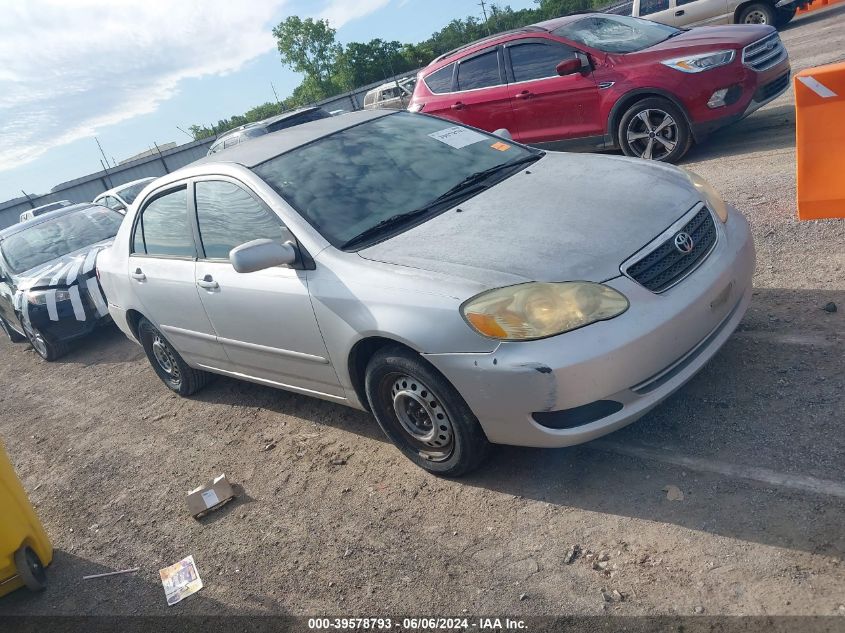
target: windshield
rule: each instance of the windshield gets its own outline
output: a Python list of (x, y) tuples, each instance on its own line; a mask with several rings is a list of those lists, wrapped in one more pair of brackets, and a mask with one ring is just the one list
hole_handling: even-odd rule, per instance
[(133, 184), (125, 188), (118, 191), (121, 198), (128, 204), (132, 204), (137, 195), (148, 185), (151, 180), (145, 180), (145, 181)]
[(114, 237), (124, 216), (114, 211), (103, 207), (89, 207), (36, 225), (7, 237), (2, 243), (2, 253), (12, 272), (20, 273), (95, 243)]
[(555, 29), (554, 33), (559, 36), (598, 50), (611, 53), (628, 53), (643, 50), (657, 44), (683, 31), (670, 26), (637, 18), (618, 15), (608, 15), (606, 16), (593, 16), (578, 20)]
[(399, 112), (351, 127), (276, 157), (256, 167), (254, 171), (285, 199), (334, 246), (339, 246), (389, 218), (423, 208), (472, 175), (512, 161), (528, 158), (537, 153), (487, 134), (426, 115)]

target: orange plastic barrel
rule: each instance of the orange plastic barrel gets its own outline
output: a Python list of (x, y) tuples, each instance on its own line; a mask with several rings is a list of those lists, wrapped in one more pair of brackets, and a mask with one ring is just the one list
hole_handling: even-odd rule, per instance
[(845, 63), (837, 63), (803, 70), (794, 77), (796, 117), (797, 197), (799, 219), (804, 220), (832, 218), (845, 218)]

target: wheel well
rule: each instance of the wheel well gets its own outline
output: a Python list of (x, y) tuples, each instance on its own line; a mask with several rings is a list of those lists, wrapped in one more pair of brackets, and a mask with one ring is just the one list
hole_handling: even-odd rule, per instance
[(138, 339), (138, 324), (140, 320), (144, 315), (133, 309), (127, 310), (126, 316), (127, 322), (132, 332), (136, 339)]
[(348, 364), (349, 376), (356, 394), (363, 407), (370, 412), (370, 408), (365, 389), (365, 375), (367, 366), (370, 360), (376, 352), (388, 346), (399, 346), (407, 349), (414, 353), (418, 353), (413, 349), (395, 340), (384, 337), (368, 337), (355, 343), (349, 353)]
[(625, 95), (616, 103), (611, 111), (608, 129), (614, 144), (618, 147), (620, 146), (618, 135), (618, 127), (622, 117), (627, 110), (635, 103), (641, 100), (652, 98), (661, 98), (669, 101), (679, 108), (685, 118), (691, 134), (693, 134), (693, 130), (689, 116), (684, 105), (671, 95), (654, 89), (644, 89), (646, 90), (630, 93)]

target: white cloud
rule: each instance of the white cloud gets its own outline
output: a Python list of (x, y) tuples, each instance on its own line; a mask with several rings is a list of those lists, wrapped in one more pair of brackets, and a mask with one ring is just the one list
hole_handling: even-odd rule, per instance
[(183, 79), (235, 72), (253, 58), (275, 49), (271, 28), (286, 0), (253, 0), (247, 4), (225, 0), (73, 0), (30, 0), (23, 2), (4, 3), (0, 32), (0, 139), (0, 170), (10, 169), (34, 160), (50, 148), (96, 134), (97, 129), (155, 111), (159, 104), (176, 93)]
[(358, 18), (363, 17), (387, 6), (391, 0), (331, 0), (317, 16), (320, 19), (327, 19), (333, 28), (339, 29), (347, 23)]

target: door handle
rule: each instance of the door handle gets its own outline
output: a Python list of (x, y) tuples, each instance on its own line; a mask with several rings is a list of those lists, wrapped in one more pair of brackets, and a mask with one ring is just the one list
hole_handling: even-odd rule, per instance
[(674, 15), (677, 16), (682, 16), (686, 13), (685, 12), (682, 8), (681, 10), (677, 10)]
[(144, 281), (146, 280), (146, 276), (142, 271), (140, 268), (136, 268), (136, 270), (132, 273), (130, 275), (132, 278), (140, 282)]
[(451, 104), (451, 109), (454, 110), (461, 110), (465, 108), (465, 104), (459, 101), (452, 105)]
[(197, 285), (202, 288), (210, 290), (219, 288), (218, 282), (214, 281), (211, 275), (206, 275), (201, 279), (197, 279)]
[(523, 90), (523, 91), (515, 95), (517, 99), (527, 99), (533, 97), (533, 93), (527, 90)]

